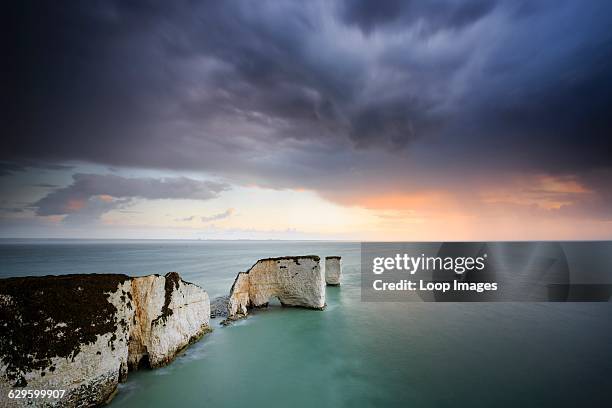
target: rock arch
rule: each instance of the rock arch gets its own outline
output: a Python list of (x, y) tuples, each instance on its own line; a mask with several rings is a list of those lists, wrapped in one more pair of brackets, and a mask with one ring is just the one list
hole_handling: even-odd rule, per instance
[(271, 298), (277, 297), (284, 306), (293, 306), (320, 309), (325, 308), (325, 280), (320, 267), (320, 257), (313, 255), (300, 256), (260, 259), (246, 272), (240, 272), (237, 276), (231, 289), (228, 305), (228, 318), (232, 320), (246, 316), (249, 308), (266, 306)]

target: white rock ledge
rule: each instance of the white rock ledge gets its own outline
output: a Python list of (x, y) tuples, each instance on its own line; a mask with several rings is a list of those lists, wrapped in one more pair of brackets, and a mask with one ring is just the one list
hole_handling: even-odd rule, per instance
[[(32, 406), (83, 407), (100, 405), (113, 396), (119, 382), (126, 379), (128, 368), (133, 369), (143, 366), (158, 367), (169, 363), (184, 348), (210, 330), (209, 322), (210, 306), (208, 295), (202, 288), (182, 280), (175, 271), (164, 276), (154, 275), (132, 278), (125, 275), (69, 275), (2, 279), (0, 283), (0, 326), (4, 332), (0, 339), (0, 406)], [(7, 399), (10, 389), (46, 389), (66, 390), (62, 399)]]
[(325, 280), (319, 265), (320, 257), (313, 255), (299, 256), (261, 259), (246, 272), (239, 272), (231, 289), (228, 304), (228, 322), (246, 316), (249, 308), (267, 306), (270, 299), (276, 297), (285, 306), (293, 306), (317, 309), (323, 309), (325, 305)]

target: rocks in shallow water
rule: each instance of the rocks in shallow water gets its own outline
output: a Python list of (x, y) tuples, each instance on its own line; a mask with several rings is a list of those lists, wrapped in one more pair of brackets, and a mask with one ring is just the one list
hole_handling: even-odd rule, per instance
[(276, 297), (285, 306), (295, 306), (318, 309), (323, 309), (325, 305), (325, 281), (319, 264), (320, 258), (314, 255), (261, 259), (246, 272), (240, 272), (236, 278), (230, 292), (228, 308), (228, 320), (234, 320), (247, 315), (247, 308), (267, 306), (270, 299)]
[(228, 317), (229, 296), (221, 296), (217, 297), (211, 301), (210, 308), (211, 318), (222, 317)]
[(62, 399), (35, 399), (37, 406), (91, 406), (103, 403), (115, 392), (118, 382), (126, 379), (128, 366), (132, 369), (144, 364), (155, 367), (168, 363), (187, 345), (209, 330), (210, 305), (207, 293), (197, 286), (183, 281), (176, 272), (163, 276), (154, 275), (134, 278), (123, 275), (71, 275), (2, 279), (0, 283), (0, 326), (4, 332), (0, 339), (0, 405), (28, 405), (28, 399), (6, 400), (10, 389), (47, 389), (66, 390)]
[(325, 276), (326, 284), (331, 286), (335, 286), (340, 285), (342, 276), (341, 257), (339, 256), (327, 256), (325, 259)]

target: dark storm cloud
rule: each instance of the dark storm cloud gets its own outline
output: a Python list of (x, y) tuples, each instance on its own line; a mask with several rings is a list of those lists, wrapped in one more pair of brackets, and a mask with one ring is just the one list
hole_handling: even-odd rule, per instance
[(25, 211), (25, 209), (20, 207), (0, 207), (0, 212), (13, 213), (21, 213)]
[(364, 32), (369, 33), (376, 28), (384, 28), (390, 25), (405, 25), (410, 26), (418, 23), (422, 24), (421, 30), (426, 33), (431, 33), (439, 30), (460, 29), (480, 19), (492, 10), (496, 3), (492, 0), (453, 0), (449, 1), (415, 0), (410, 1), (400, 0), (371, 1), (365, 0), (350, 0), (340, 4), (340, 13), (346, 23), (358, 25)]
[[(296, 186), (320, 189), (360, 188), (360, 172), (371, 172), (372, 183), (408, 173), (422, 175), (456, 162), (465, 169), (495, 163), (500, 169), (488, 171), (524, 170), (577, 173), (612, 164), (609, 111), (612, 104), (612, 6), (607, 2), (550, 1), (536, 4), (510, 1), (446, 1), (197, 2), (127, 1), (14, 3), (9, 12), (12, 48), (7, 52), (11, 82), (8, 125), (3, 126), (0, 158), (10, 162), (78, 160), (116, 166), (202, 170), (234, 178), (238, 182), (254, 182), (279, 187)], [(416, 147), (434, 149), (437, 161), (410, 156), (406, 166), (396, 164)], [(380, 162), (380, 150), (396, 157)], [(0, 174), (15, 172), (16, 168), (0, 166)]]
[(56, 185), (47, 183), (36, 183), (38, 184), (33, 184), (32, 187), (45, 188), (57, 188), (60, 186)]
[(126, 178), (115, 175), (81, 174), (74, 174), (73, 183), (66, 187), (54, 190), (32, 205), (36, 210), (36, 214), (41, 216), (74, 214), (84, 219), (90, 219), (116, 208), (121, 208), (136, 198), (151, 199), (183, 199), (206, 200), (216, 198), (220, 192), (227, 190), (229, 186), (223, 183), (195, 180), (183, 177), (158, 179), (152, 178)]
[(29, 169), (54, 170), (69, 170), (73, 168), (72, 166), (68, 166), (54, 163), (47, 163), (38, 161), (28, 160), (23, 160), (19, 162), (5, 161), (7, 162), (0, 162), (0, 177), (5, 176), (11, 175), (16, 173), (23, 172)]
[(16, 172), (23, 171), (25, 170), (25, 167), (21, 165), (14, 163), (0, 163), (0, 176), (5, 176), (13, 174)]

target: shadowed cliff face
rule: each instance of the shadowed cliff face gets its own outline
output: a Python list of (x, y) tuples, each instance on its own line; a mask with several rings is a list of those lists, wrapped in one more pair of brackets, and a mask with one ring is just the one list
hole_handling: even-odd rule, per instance
[[(130, 279), (128, 276), (111, 274), (105, 275), (75, 275), (16, 278), (0, 280), (0, 325), (4, 334), (0, 337), (0, 359), (6, 367), (6, 378), (17, 386), (26, 386), (25, 373), (39, 371), (42, 377), (56, 369), (51, 359), (58, 357), (73, 360), (80, 353), (82, 345), (95, 343), (100, 335), (117, 332), (118, 328), (127, 333), (130, 324), (123, 319), (117, 322), (117, 308), (107, 300), (109, 293), (117, 290), (119, 285)], [(120, 295), (127, 308), (132, 309), (130, 292), (124, 291)], [(111, 337), (109, 346), (114, 349), (116, 338)]]

